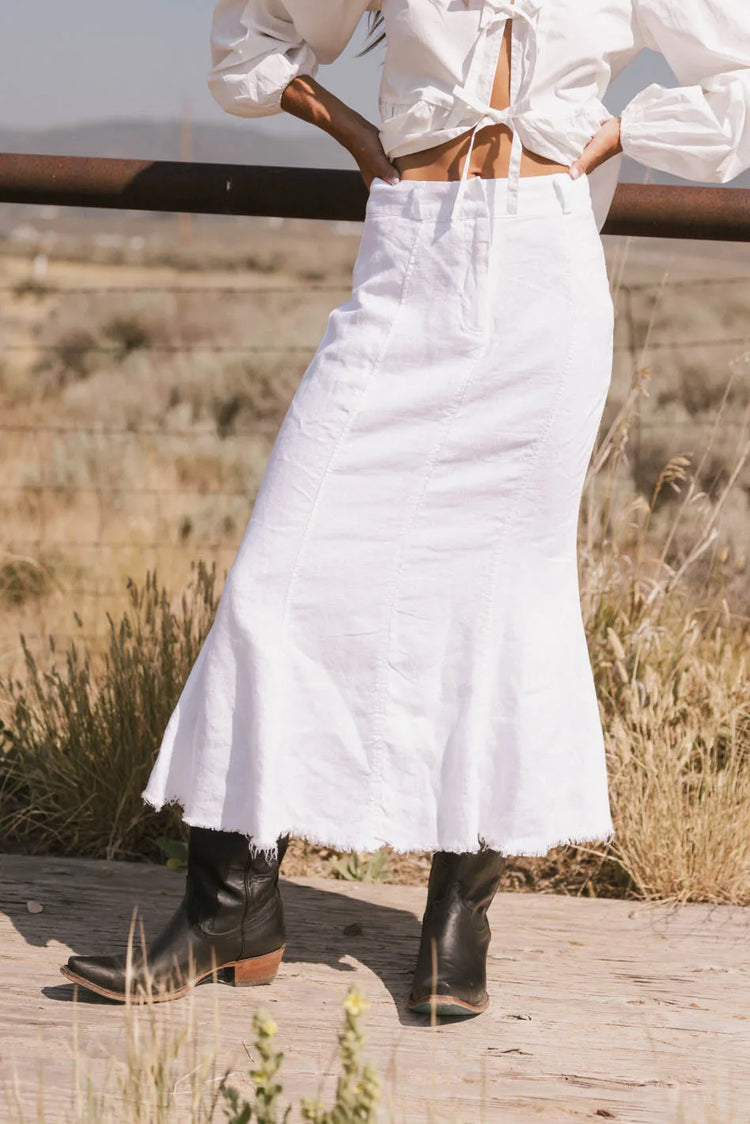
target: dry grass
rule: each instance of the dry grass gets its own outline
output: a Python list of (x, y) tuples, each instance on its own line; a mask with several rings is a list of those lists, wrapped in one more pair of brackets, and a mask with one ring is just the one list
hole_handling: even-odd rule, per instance
[[(746, 555), (721, 540), (724, 514), (748, 466), (750, 407), (743, 357), (730, 367), (701, 455), (675, 453), (663, 464), (649, 495), (626, 493), (618, 485), (634, 412), (651, 373), (639, 363), (633, 371), (630, 390), (592, 459), (585, 488), (586, 544), (582, 551), (584, 615), (609, 751), (610, 793), (616, 808), (617, 858), (640, 897), (669, 900), (750, 903), (750, 686), (745, 672), (750, 633), (746, 612)], [(706, 465), (721, 461), (722, 476), (711, 492), (704, 485)], [(671, 491), (672, 501), (660, 507), (659, 500)], [(643, 335), (646, 347), (652, 328), (650, 324)], [(725, 423), (732, 411), (733, 428)]]
[[(80, 1044), (79, 1007), (76, 1002), (70, 1057), (70, 1105), (62, 1108), (59, 1089), (46, 1089), (42, 1075), (33, 1107), (26, 1103), (16, 1087), (6, 1088), (3, 1097), (8, 1120), (16, 1124), (43, 1124), (54, 1101), (54, 1119), (77, 1124), (171, 1124), (188, 1121), (192, 1124), (208, 1124), (219, 1119), (232, 1124), (272, 1124), (289, 1119), (295, 1105), (283, 1104), (283, 1054), (275, 1040), (278, 1028), (269, 1014), (260, 1007), (252, 1018), (254, 1036), (252, 1052), (243, 1041), (227, 1066), (220, 1063), (220, 1021), (215, 999), (211, 1028), (197, 1018), (193, 991), (175, 1015), (169, 1002), (166, 1011), (152, 1001), (137, 1005), (128, 1000), (123, 1006), (123, 1050), (109, 1056), (93, 1056)], [(320, 1087), (301, 1099), (295, 1118), (317, 1124), (376, 1124), (375, 1110), (381, 1094), (381, 1082), (376, 1069), (362, 1057), (365, 1040), (363, 1016), (370, 1003), (356, 986), (351, 986), (343, 1000), (344, 1024), (338, 1035), (338, 1068), (335, 1091), (330, 1110), (320, 1098)]]
[[(4, 339), (14, 346), (0, 360), (4, 484), (0, 491), (0, 590), (4, 611), (0, 640), (0, 674), (5, 680), (25, 677), (21, 632), (42, 673), (48, 668), (48, 635), (63, 653), (73, 636), (97, 668), (108, 643), (107, 612), (118, 622), (127, 608), (127, 579), (153, 571), (169, 575), (169, 591), (179, 600), (195, 557), (213, 561), (222, 573), (233, 561), (276, 431), (333, 304), (346, 296), (346, 279), (358, 245), (356, 229), (328, 239), (332, 262), (320, 265), (319, 227), (254, 228), (253, 244), (157, 248), (152, 253), (103, 251), (52, 260), (42, 283), (29, 284), (29, 265), (19, 255), (0, 257), (0, 280), (10, 288), (4, 299)], [(555, 848), (543, 859), (516, 857), (505, 872), (503, 886), (520, 890), (749, 903), (750, 899), (750, 693), (746, 675), (750, 590), (746, 553), (750, 469), (747, 458), (750, 359), (744, 337), (750, 280), (710, 278), (706, 286), (684, 287), (673, 262), (671, 276), (628, 243), (613, 243), (609, 253), (618, 311), (616, 366), (599, 442), (585, 485), (580, 532), (581, 596), (606, 739), (617, 843), (609, 849)], [(286, 860), (289, 873), (333, 873), (341, 855), (294, 840)], [(427, 875), (428, 855), (389, 856), (387, 878), (422, 882)], [(80, 285), (130, 287), (134, 291), (78, 295), (70, 290)], [(203, 289), (199, 294), (137, 291), (162, 285)], [(161, 713), (143, 744), (146, 761), (160, 732)], [(281, 343), (293, 351), (246, 351)], [(118, 854), (110, 842), (87, 851)], [(711, 347), (689, 344), (696, 339), (720, 340)], [(8, 692), (0, 708), (8, 720)], [(140, 853), (132, 839), (125, 853)]]

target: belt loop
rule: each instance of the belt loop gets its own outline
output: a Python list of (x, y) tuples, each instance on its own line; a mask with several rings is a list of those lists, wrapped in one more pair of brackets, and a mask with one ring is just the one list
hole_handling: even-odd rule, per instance
[(413, 183), (411, 186), (410, 199), (410, 217), (419, 222), (423, 217), (420, 195), (417, 184)]
[(523, 145), (517, 129), (514, 128), (509, 166), (506, 208), (508, 214), (518, 214), (518, 198), (521, 162), (523, 150)]
[(561, 207), (563, 214), (569, 214), (572, 210), (572, 197), (571, 189), (575, 183), (564, 173), (555, 175), (553, 179), (554, 189)]

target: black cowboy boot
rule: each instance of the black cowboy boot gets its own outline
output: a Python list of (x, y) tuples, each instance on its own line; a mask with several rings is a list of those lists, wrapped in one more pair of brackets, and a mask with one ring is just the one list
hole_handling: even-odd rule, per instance
[[(496, 851), (485, 849), (475, 853), (434, 852), (428, 884), (428, 897), (423, 919), (418, 957), (408, 1006), (411, 1011), (429, 1013), (434, 1009), (437, 1016), (452, 1017), (481, 1013), (488, 1005), (489, 1000), (486, 989), (486, 958), (491, 935), (486, 913), (496, 892), (507, 857)], [(433, 941), (436, 964), (433, 969)]]
[(185, 896), (170, 920), (145, 953), (134, 938), (129, 974), (126, 955), (94, 957), (72, 956), (61, 970), (65, 978), (110, 998), (123, 1001), (129, 996), (133, 1002), (157, 1001), (180, 997), (201, 979), (222, 968), (233, 974), (234, 985), (269, 984), (276, 975), (285, 948), (285, 923), (278, 883), (279, 867), (288, 846), (289, 836), (279, 837), (276, 861), (251, 856), (248, 839), (242, 834), (190, 827)]

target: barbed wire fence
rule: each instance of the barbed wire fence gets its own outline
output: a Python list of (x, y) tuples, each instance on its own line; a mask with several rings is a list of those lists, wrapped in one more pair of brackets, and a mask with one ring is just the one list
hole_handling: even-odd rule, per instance
[[(126, 478), (80, 483), (45, 479), (17, 479), (4, 467), (0, 483), (0, 511), (15, 506), (26, 513), (22, 532), (15, 526), (0, 533), (0, 563), (25, 560), (32, 566), (52, 550), (75, 556), (79, 576), (67, 580), (64, 591), (72, 608), (81, 601), (94, 603), (95, 632), (78, 635), (91, 640), (102, 639), (107, 619), (98, 606), (123, 592), (107, 573), (104, 556), (127, 550), (139, 551), (145, 564), (165, 552), (190, 549), (194, 555), (222, 569), (230, 566), (245, 526), (229, 518), (222, 533), (205, 536), (188, 534), (173, 518), (169, 535), (162, 532), (171, 519), (163, 514), (166, 501), (208, 501), (218, 512), (231, 503), (238, 504), (249, 519), (254, 497), (246, 486), (226, 484), (219, 464), (215, 480), (208, 484), (176, 487), (165, 481), (146, 485)], [(146, 443), (155, 440), (174, 453), (187, 446), (193, 455), (201, 440), (228, 447), (256, 438), (269, 452), (281, 418), (260, 418), (219, 435), (215, 422), (178, 427), (147, 424), (86, 423), (72, 418), (19, 420), (0, 414), (0, 447), (7, 450), (10, 439), (21, 443), (21, 461), (29, 465), (44, 466), (48, 440), (74, 438), (123, 442), (133, 450), (137, 460)], [(333, 308), (336, 296), (346, 297), (348, 283), (261, 284), (199, 285), (171, 281), (160, 284), (114, 285), (65, 284), (21, 279), (13, 284), (0, 284), (0, 296), (69, 297), (169, 295), (220, 296), (233, 299), (279, 295), (304, 301), (314, 294), (326, 294)], [(614, 291), (618, 328), (614, 353), (634, 371), (653, 355), (722, 349), (750, 359), (750, 331), (738, 334), (734, 324), (725, 335), (693, 333), (689, 338), (661, 338), (650, 331), (644, 333), (635, 300), (659, 289), (661, 282), (622, 283)], [(318, 343), (303, 344), (196, 341), (160, 342), (144, 340), (134, 350), (145, 356), (207, 356), (222, 359), (288, 358), (301, 373)], [(95, 512), (94, 533), (77, 539), (74, 526), (62, 536), (52, 530), (48, 507), (65, 499)], [(151, 535), (131, 535), (126, 524), (115, 537), (109, 531), (113, 504), (122, 500), (151, 505)], [(665, 428), (665, 420), (646, 417), (640, 409), (634, 414), (627, 449), (636, 479), (640, 474), (643, 439), (651, 427)], [(669, 290), (700, 295), (750, 281), (748, 277), (679, 279), (669, 282)], [(25, 352), (37, 357), (59, 353), (60, 343), (5, 340), (0, 327), (0, 356), (22, 359)], [(90, 341), (66, 343), (67, 352), (117, 358), (121, 346)], [(695, 418), (690, 425), (697, 430), (714, 425), (711, 418)]]

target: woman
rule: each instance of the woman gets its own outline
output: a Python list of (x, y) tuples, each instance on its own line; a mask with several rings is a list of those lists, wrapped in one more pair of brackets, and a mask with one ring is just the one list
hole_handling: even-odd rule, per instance
[[(364, 0), (219, 0), (214, 14), (210, 89), (227, 112), (250, 117), (287, 111), (328, 131), (352, 153), (370, 192), (351, 299), (335, 310), (285, 417), (211, 630), (168, 727), (144, 797), (156, 807), (177, 799), (191, 828), (185, 898), (164, 932), (126, 968), (124, 957), (70, 957), (65, 976), (113, 998), (180, 995), (215, 967), (233, 971), (235, 983), (268, 983), (277, 971), (286, 938), (277, 875), (290, 832), (341, 849), (431, 849), (434, 854), (409, 1007), (448, 1016), (474, 1014), (486, 1008), (487, 912), (508, 854), (541, 855), (557, 843), (612, 839), (604, 744), (580, 609), (575, 538), (581, 491), (610, 382), (613, 313), (599, 231), (612, 198), (621, 150), (650, 166), (699, 180), (727, 181), (750, 165), (750, 13), (733, 0), (381, 0), (386, 44), (378, 129), (317, 83), (317, 67), (340, 54), (368, 6)], [(661, 50), (683, 85), (673, 90), (650, 84), (615, 119), (600, 102), (609, 82), (644, 46)]]

